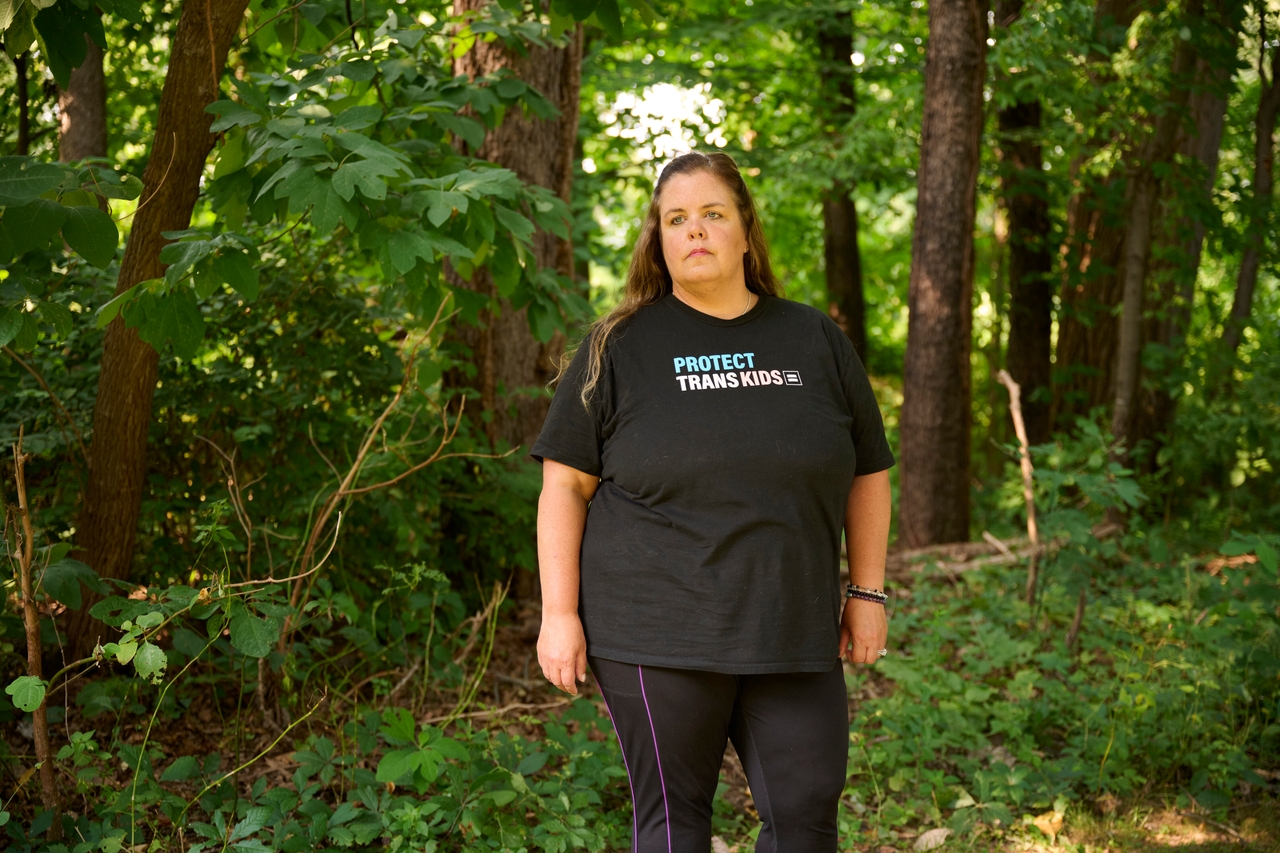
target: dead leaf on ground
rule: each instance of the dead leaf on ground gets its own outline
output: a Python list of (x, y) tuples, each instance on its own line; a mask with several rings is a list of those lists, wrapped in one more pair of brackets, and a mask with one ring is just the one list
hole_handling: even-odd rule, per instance
[(1042, 814), (1034, 818), (1033, 823), (1040, 831), (1050, 838), (1051, 843), (1056, 843), (1056, 836), (1062, 829), (1064, 822), (1064, 813), (1056, 811), (1051, 811)]
[(942, 845), (947, 839), (952, 832), (951, 828), (942, 827), (926, 830), (918, 837), (913, 845), (913, 850), (920, 852), (932, 850)]

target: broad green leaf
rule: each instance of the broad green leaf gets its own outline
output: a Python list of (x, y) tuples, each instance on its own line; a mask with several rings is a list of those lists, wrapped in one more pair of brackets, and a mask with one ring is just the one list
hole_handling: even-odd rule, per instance
[(104, 270), (114, 257), (119, 240), (119, 231), (109, 215), (94, 207), (66, 207), (67, 216), (62, 228), (62, 235), (70, 247), (96, 267)]
[(211, 124), (210, 131), (216, 133), (234, 127), (252, 126), (259, 123), (263, 117), (258, 113), (237, 102), (228, 100), (219, 100), (207, 106), (205, 112), (220, 116)]
[(12, 24), (19, 9), (23, 5), (23, 0), (0, 0), (0, 33), (8, 29)]
[(200, 771), (200, 761), (193, 756), (180, 756), (170, 764), (159, 777), (161, 782), (184, 782), (198, 775)]
[(0, 206), (15, 207), (27, 204), (44, 193), (58, 186), (64, 178), (66, 172), (60, 167), (52, 164), (40, 163), (29, 157), (8, 156), (0, 158)]
[(122, 307), (139, 293), (140, 288), (144, 288), (159, 280), (149, 280), (133, 286), (118, 294), (98, 309), (95, 325), (99, 329), (103, 328), (111, 322), (119, 313)]
[(499, 223), (510, 231), (516, 239), (526, 243), (530, 241), (535, 231), (535, 226), (528, 219), (516, 212), (496, 204), (493, 211)]
[(138, 674), (152, 683), (158, 683), (163, 677), (167, 662), (167, 658), (163, 650), (149, 641), (144, 641), (134, 657), (134, 663)]
[(55, 79), (64, 89), (69, 86), (70, 71), (84, 63), (87, 52), (85, 36), (89, 36), (101, 47), (106, 48), (105, 33), (101, 19), (89, 3), (83, 9), (74, 2), (59, 2), (40, 11), (35, 20), (35, 24), (44, 43), (46, 59)]
[(41, 314), (45, 321), (54, 327), (55, 333), (59, 338), (64, 338), (71, 333), (73, 322), (72, 312), (63, 304), (47, 301), (41, 301), (39, 308)]
[(24, 319), (23, 314), (16, 309), (3, 306), (0, 310), (0, 346), (7, 346), (15, 339), (22, 328)]
[(353, 204), (343, 199), (330, 180), (319, 179), (305, 201), (312, 207), (312, 223), (318, 233), (325, 234), (332, 233), (340, 221), (346, 224), (348, 230), (354, 230), (358, 221), (358, 208)]
[(99, 181), (94, 189), (102, 194), (105, 198), (130, 200), (138, 198), (141, 194), (144, 188), (142, 181), (136, 176), (126, 174), (120, 177), (119, 183), (114, 183), (103, 181)]
[(247, 611), (242, 610), (232, 617), (230, 625), (230, 641), (233, 647), (250, 657), (263, 658), (269, 654), (275, 642), (279, 639), (280, 627), (276, 620), (258, 617)]
[(166, 245), (160, 250), (159, 259), (162, 263), (168, 264), (165, 274), (165, 280), (172, 285), (180, 281), (194, 265), (212, 253), (214, 244), (208, 239), (175, 241)]
[(3, 219), (5, 228), (13, 242), (15, 255), (20, 256), (28, 251), (47, 245), (63, 226), (67, 216), (67, 209), (54, 201), (38, 198), (23, 206), (6, 208)]
[(429, 191), (425, 193), (429, 203), (428, 218), (433, 225), (438, 227), (450, 218), (454, 209), (465, 215), (468, 208), (468, 198), (464, 193), (454, 192)]
[(395, 782), (413, 771), (417, 765), (416, 760), (418, 749), (389, 750), (379, 762), (376, 771), (376, 781), (380, 783)]
[(373, 200), (381, 200), (386, 198), (387, 186), (385, 181), (381, 180), (381, 176), (394, 176), (398, 170), (373, 160), (358, 160), (345, 163), (335, 171), (332, 181), (334, 187), (343, 199), (350, 201), (356, 188), (366, 197)]
[(120, 664), (126, 665), (132, 661), (138, 650), (138, 643), (134, 640), (124, 640), (117, 644), (108, 644), (116, 646), (112, 654)]
[(124, 306), (123, 315), (127, 324), (138, 328), (139, 337), (159, 351), (168, 340), (172, 345), (175, 355), (183, 359), (193, 359), (204, 334), (204, 323), (192, 288), (183, 286), (166, 293), (159, 294), (144, 292), (131, 302)]
[(213, 267), (216, 274), (244, 298), (246, 302), (252, 302), (257, 299), (260, 289), (259, 274), (248, 255), (234, 251), (226, 251), (214, 258)]
[(435, 258), (434, 251), (423, 233), (416, 229), (401, 229), (392, 233), (388, 243), (389, 251), (392, 263), (396, 270), (402, 274), (407, 272), (415, 266), (417, 257), (421, 257), (429, 264), (433, 263)]
[(68, 558), (64, 558), (50, 564), (43, 574), (41, 584), (48, 595), (72, 610), (78, 610), (82, 605), (82, 595), (81, 586), (82, 582), (94, 589), (99, 589), (100, 582), (97, 573), (87, 565), (79, 561)]
[(38, 708), (44, 700), (46, 689), (46, 683), (41, 679), (34, 676), (20, 676), (8, 685), (5, 692), (10, 695), (15, 706), (25, 712), (32, 712)]
[(611, 38), (616, 41), (621, 41), (623, 37), (623, 29), (617, 0), (599, 0), (595, 13), (597, 19)]
[(245, 135), (242, 130), (237, 129), (227, 134), (225, 142), (219, 150), (217, 162), (214, 169), (214, 180), (220, 179), (237, 171), (244, 167), (246, 160), (246, 153), (244, 147)]
[(506, 790), (488, 791), (486, 795), (493, 801), (496, 806), (501, 807), (506, 805), (513, 801), (517, 796), (514, 791)]
[(484, 144), (486, 133), (484, 125), (477, 121), (467, 117), (444, 113), (433, 114), (433, 117), (439, 125), (467, 143), (473, 150), (478, 149)]
[(347, 130), (359, 130), (374, 124), (382, 117), (382, 109), (372, 106), (355, 106), (344, 110), (335, 117), (335, 126)]

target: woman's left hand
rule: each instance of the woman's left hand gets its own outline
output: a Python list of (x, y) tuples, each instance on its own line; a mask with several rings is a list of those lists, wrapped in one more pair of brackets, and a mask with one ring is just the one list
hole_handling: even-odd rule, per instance
[(857, 598), (847, 598), (842, 612), (840, 638), (840, 655), (857, 664), (873, 664), (879, 659), (878, 650), (886, 648), (887, 634), (887, 618), (884, 605)]

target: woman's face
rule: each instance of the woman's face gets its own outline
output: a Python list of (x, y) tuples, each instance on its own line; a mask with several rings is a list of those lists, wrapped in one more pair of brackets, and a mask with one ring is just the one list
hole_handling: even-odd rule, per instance
[(673, 176), (663, 187), (660, 200), (662, 247), (666, 264), (674, 282), (683, 287), (744, 281), (744, 255), (748, 249), (745, 225), (742, 221), (729, 188), (715, 176), (705, 171)]

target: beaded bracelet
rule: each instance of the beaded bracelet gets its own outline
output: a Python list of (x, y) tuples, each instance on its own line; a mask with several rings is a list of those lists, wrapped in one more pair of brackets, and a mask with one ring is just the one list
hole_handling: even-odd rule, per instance
[(847, 584), (846, 591), (846, 598), (856, 598), (884, 605), (888, 597), (886, 593), (880, 590), (864, 588), (853, 584)]

